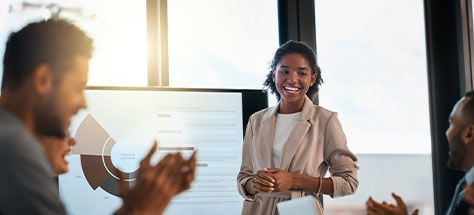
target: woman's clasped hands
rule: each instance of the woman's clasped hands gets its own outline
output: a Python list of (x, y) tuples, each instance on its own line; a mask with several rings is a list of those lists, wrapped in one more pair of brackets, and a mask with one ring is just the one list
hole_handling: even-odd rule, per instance
[(279, 192), (288, 190), (293, 187), (293, 182), (292, 173), (280, 169), (274, 168), (264, 168), (263, 170), (259, 170), (252, 178), (253, 186), (254, 191), (259, 192), (266, 192), (268, 193), (273, 192)]

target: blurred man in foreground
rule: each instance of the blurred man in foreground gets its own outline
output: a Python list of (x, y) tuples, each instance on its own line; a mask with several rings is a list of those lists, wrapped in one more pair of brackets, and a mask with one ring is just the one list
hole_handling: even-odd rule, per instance
[[(66, 138), (66, 132), (72, 118), (80, 109), (87, 108), (83, 91), (87, 83), (88, 71), (88, 62), (92, 55), (92, 40), (81, 29), (66, 21), (57, 18), (30, 24), (10, 36), (6, 44), (0, 102), (0, 168), (2, 172), (0, 179), (0, 214), (67, 214), (59, 197), (57, 186), (51, 176), (56, 172), (67, 171), (67, 163), (61, 163), (64, 158), (62, 150), (50, 153), (48, 149), (56, 146), (54, 142), (44, 145), (45, 151), (39, 141), (46, 137)], [(116, 214), (161, 214), (174, 196), (189, 188), (194, 178), (195, 154), (187, 161), (179, 154), (169, 154), (156, 165), (151, 165), (150, 160), (157, 148), (156, 142), (145, 158), (141, 161), (136, 186), (131, 189), (121, 186), (123, 204)], [(63, 169), (56, 169), (55, 162), (57, 158)]]

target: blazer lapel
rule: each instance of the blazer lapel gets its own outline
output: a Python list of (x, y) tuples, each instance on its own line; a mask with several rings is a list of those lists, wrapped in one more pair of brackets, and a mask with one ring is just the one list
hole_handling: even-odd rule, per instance
[[(295, 153), (302, 143), (303, 138), (305, 137), (311, 126), (311, 124), (309, 121), (314, 112), (314, 106), (311, 100), (307, 96), (299, 119), (297, 123), (290, 134), (290, 135), (283, 147), (281, 161), (280, 165), (281, 169), (288, 171), (291, 164), (295, 156)], [(305, 143), (308, 144), (310, 143)]]
[(276, 119), (276, 114), (278, 110), (279, 104), (279, 103), (264, 117), (266, 118), (262, 121), (260, 137), (260, 144), (259, 146), (260, 152), (256, 154), (260, 156), (260, 165), (261, 165), (258, 169), (268, 168), (272, 167), (273, 145), (274, 139), (274, 135)]

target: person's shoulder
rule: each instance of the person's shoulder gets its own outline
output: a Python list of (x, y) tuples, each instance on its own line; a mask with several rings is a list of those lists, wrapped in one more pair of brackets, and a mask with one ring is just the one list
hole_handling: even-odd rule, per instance
[(326, 119), (330, 118), (335, 115), (337, 115), (337, 112), (330, 110), (322, 106), (316, 105), (312, 105), (314, 111), (313, 113), (313, 117), (321, 118), (325, 118)]
[(270, 117), (274, 111), (274, 108), (275, 110), (276, 106), (271, 106), (273, 107), (268, 107), (258, 111), (252, 114), (250, 118), (255, 119)]
[(337, 116), (337, 112), (335, 111), (330, 110), (322, 106), (316, 105), (314, 105), (315, 109), (321, 113), (321, 114), (329, 116), (332, 115), (336, 114)]
[(302, 119), (307, 119), (310, 123), (314, 123), (318, 124), (323, 125), (333, 122), (337, 122), (339, 121), (337, 112), (333, 111), (321, 106), (317, 105), (312, 105), (312, 107), (307, 109), (310, 110), (305, 113), (302, 114), (306, 115)]
[(1, 116), (0, 117), (0, 152), (1, 154), (8, 153), (9, 149), (10, 149), (23, 146), (25, 144), (16, 144), (23, 141), (24, 143), (24, 139), (29, 135), (24, 132), (22, 127), (15, 123)]
[(29, 136), (17, 135), (11, 132), (8, 133), (0, 132), (0, 162), (7, 161), (15, 162), (19, 165), (30, 163), (34, 164), (35, 166), (44, 163), (42, 156), (43, 149), (42, 149), (40, 144), (32, 138), (27, 137)]
[[(5, 115), (0, 112), (0, 147), (4, 146), (8, 146), (14, 143), (19, 142), (29, 142), (34, 141), (34, 140), (23, 125), (9, 116)], [(17, 145), (24, 145), (22, 144), (14, 144)]]
[(5, 109), (1, 107), (0, 108), (0, 137), (3, 136), (21, 135), (22, 131), (26, 129), (22, 122), (14, 115)]
[(8, 117), (5, 117), (0, 114), (0, 159), (0, 163), (5, 164), (4, 161), (8, 161), (15, 162), (17, 166), (25, 164), (34, 164), (35, 166), (40, 165), (44, 165), (43, 150), (40, 144), (26, 129), (21, 123)]

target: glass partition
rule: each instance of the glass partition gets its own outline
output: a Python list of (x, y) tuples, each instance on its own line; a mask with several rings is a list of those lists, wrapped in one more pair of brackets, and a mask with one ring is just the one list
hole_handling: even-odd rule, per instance
[(365, 202), (371, 195), (375, 199), (395, 203), (390, 194), (394, 192), (402, 196), (410, 207), (421, 208), (421, 214), (434, 214), (429, 115), (423, 1), (419, 0), (384, 1), (370, 0), (353, 1), (347, 0), (316, 0), (317, 53), (324, 81), (319, 94), (321, 105), (337, 112), (347, 136), (349, 147), (358, 155), (360, 168), (359, 175), (360, 187), (355, 195), (338, 199), (326, 198), (324, 202), (328, 214), (360, 214), (365, 214)]

